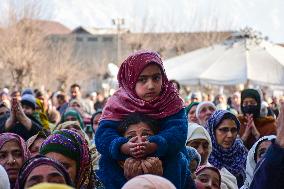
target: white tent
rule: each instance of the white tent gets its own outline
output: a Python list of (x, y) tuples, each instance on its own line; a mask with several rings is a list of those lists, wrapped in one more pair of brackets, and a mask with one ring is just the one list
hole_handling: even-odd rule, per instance
[(169, 78), (178, 80), (181, 84), (185, 84), (189, 85), (196, 84), (234, 85), (248, 82), (260, 85), (270, 85), (277, 86), (284, 85), (284, 48), (280, 46), (270, 43), (264, 39), (250, 33), (239, 33), (221, 44), (206, 48), (197, 50), (180, 56), (169, 59), (164, 61), (165, 68)]

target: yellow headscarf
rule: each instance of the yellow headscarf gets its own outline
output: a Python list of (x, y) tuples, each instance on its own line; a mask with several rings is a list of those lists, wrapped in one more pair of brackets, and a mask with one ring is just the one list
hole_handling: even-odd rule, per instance
[(47, 183), (46, 183), (42, 183), (35, 185), (29, 188), (30, 189), (73, 189), (73, 188), (64, 184)]
[(37, 109), (36, 111), (39, 115), (40, 121), (45, 129), (49, 130), (50, 129), (49, 124), (48, 118), (44, 109), (43, 103), (38, 99), (36, 97), (36, 101)]

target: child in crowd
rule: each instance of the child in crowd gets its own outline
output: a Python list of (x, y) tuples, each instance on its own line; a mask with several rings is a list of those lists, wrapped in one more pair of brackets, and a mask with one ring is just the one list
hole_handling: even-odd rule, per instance
[[(127, 58), (122, 64), (118, 73), (119, 89), (108, 100), (103, 112), (95, 138), (96, 145), (98, 150), (101, 154), (100, 167), (98, 175), (106, 188), (121, 188), (126, 181), (126, 178), (118, 173), (113, 171), (115, 166), (117, 166), (117, 161), (122, 161), (130, 157), (138, 158), (154, 156), (163, 160), (163, 176), (168, 179), (178, 188), (185, 188), (190, 177), (188, 166), (181, 167), (180, 161), (188, 161), (178, 152), (185, 151), (185, 144), (187, 136), (187, 119), (182, 100), (173, 84), (168, 81), (160, 56), (156, 52), (142, 51), (138, 51)], [(133, 143), (133, 141), (121, 136), (117, 128), (125, 117), (133, 112), (137, 112), (145, 114), (159, 122), (159, 132), (155, 135), (145, 138), (140, 142)]]

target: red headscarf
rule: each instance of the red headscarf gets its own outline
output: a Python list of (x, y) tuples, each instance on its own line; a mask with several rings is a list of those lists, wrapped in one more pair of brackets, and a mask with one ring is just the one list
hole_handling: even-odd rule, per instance
[[(122, 64), (119, 70), (117, 78), (119, 82), (119, 89), (108, 100), (103, 111), (101, 118), (101, 120), (110, 120), (119, 121), (125, 118), (129, 114), (135, 112), (139, 112), (147, 115), (155, 119), (160, 119), (174, 114), (180, 111), (183, 107), (183, 102), (173, 84), (169, 82), (164, 69), (162, 61), (160, 57), (156, 52), (146, 51), (138, 51), (127, 58)], [(148, 102), (141, 99), (137, 95), (135, 91), (135, 86), (137, 82), (139, 76), (146, 66), (151, 65), (149, 64), (154, 64), (160, 67), (162, 74), (162, 89), (160, 95), (154, 99)]]

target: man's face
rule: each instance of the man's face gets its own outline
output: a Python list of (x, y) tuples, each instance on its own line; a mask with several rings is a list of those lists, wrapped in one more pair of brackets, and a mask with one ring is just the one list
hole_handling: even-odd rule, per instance
[(70, 93), (71, 91), (71, 98), (79, 98), (81, 96), (79, 87), (72, 87)]

